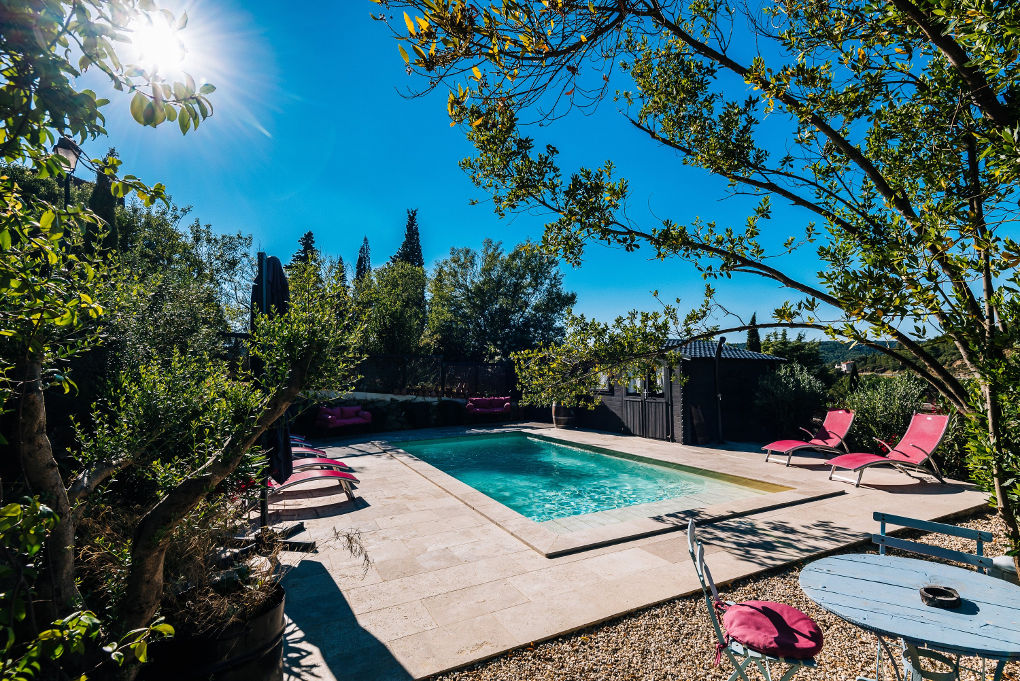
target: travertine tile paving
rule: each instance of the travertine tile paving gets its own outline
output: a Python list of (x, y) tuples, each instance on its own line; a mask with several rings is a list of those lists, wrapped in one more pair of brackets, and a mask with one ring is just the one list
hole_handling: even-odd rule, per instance
[[(514, 535), (527, 526), (451, 485), (456, 495), (435, 482), (443, 477), (423, 474), (394, 448), (407, 433), (328, 450), (354, 467), (361, 481), (356, 504), (348, 503), (333, 484), (281, 492), (272, 506), (275, 520), (302, 520), (307, 528), (301, 538), (317, 540), (319, 551), (313, 554), (285, 554), (285, 561), (294, 566), (285, 579), (289, 619), (287, 665), (290, 677), (304, 679), (405, 679), (420, 678), (698, 590), (682, 532), (670, 532), (548, 558)], [(922, 483), (893, 472), (871, 470), (863, 488), (827, 481), (818, 457), (795, 457), (791, 468), (764, 461), (760, 453), (700, 448), (586, 431), (555, 431), (556, 437), (792, 487), (785, 498), (816, 500), (705, 524), (701, 535), (709, 542), (714, 576), (720, 583), (866, 539), (875, 529), (870, 513), (877, 510), (935, 519), (983, 506), (984, 496), (967, 485)], [(577, 533), (606, 532), (609, 517), (635, 523), (631, 513), (601, 512), (596, 522), (561, 522), (564, 542)], [(369, 567), (346, 552), (336, 531), (357, 530), (373, 564)], [(659, 516), (663, 530), (686, 525), (686, 512)], [(818, 498), (816, 491), (839, 495)], [(486, 515), (499, 515), (499, 525)], [(761, 496), (763, 508), (771, 495)]]

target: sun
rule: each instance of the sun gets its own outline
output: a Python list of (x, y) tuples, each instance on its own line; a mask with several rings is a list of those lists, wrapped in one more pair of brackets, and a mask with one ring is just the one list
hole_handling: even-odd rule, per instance
[(164, 14), (157, 12), (141, 16), (129, 27), (130, 41), (137, 63), (148, 70), (157, 71), (164, 75), (168, 75), (181, 71), (184, 66), (188, 51), (178, 32)]

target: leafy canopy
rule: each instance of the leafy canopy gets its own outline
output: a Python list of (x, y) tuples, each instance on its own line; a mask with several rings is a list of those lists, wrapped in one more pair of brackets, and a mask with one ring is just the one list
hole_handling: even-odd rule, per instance
[[(1020, 363), (1011, 349), (1019, 345), (1020, 245), (1009, 228), (1017, 216), (1015, 182), (1020, 175), (1020, 73), (1020, 4), (926, 0), (777, 0), (773, 3), (636, 0), (607, 3), (566, 0), (469, 2), (465, 0), (394, 0), (381, 3), (405, 20), (392, 26), (409, 71), (421, 75), (421, 89), (448, 87), (448, 113), (477, 149), (463, 164), (478, 186), (490, 191), (497, 214), (536, 209), (549, 215), (542, 244), (575, 264), (590, 243), (604, 243), (684, 262), (713, 282), (747, 274), (771, 280), (791, 293), (763, 327), (808, 329), (877, 348), (937, 390), (972, 425), (973, 473), (989, 490), (1019, 550), (1020, 458)], [(592, 107), (606, 96), (616, 68), (624, 73), (614, 97), (627, 121), (656, 144), (666, 158), (724, 177), (732, 190), (756, 201), (743, 225), (721, 225), (706, 217), (682, 224), (668, 217), (637, 221), (625, 211), (634, 190), (609, 161), (564, 172), (555, 146), (538, 147), (520, 123), (554, 118), (571, 106)], [(929, 335), (952, 338), (975, 385), (968, 385), (920, 343)], [(795, 277), (783, 258), (798, 250), (811, 251), (819, 266), (813, 276)], [(804, 216), (800, 229), (772, 222), (774, 201), (792, 204)], [(714, 288), (700, 316), (677, 330), (683, 338), (708, 331)]]
[(564, 336), (564, 317), (577, 296), (563, 288), (563, 277), (556, 260), (540, 252), (533, 244), (526, 242), (506, 252), (500, 243), (486, 239), (480, 252), (467, 248), (451, 248), (450, 256), (436, 264), (429, 285), (430, 301), (427, 336), (437, 352), (447, 358), (495, 361), (509, 359), (512, 353), (559, 341)]

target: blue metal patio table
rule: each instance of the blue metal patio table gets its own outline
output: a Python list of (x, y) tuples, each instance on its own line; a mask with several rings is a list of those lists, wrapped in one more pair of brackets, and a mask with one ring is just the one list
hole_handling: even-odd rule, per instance
[[(1020, 660), (1020, 587), (975, 571), (928, 561), (887, 555), (851, 554), (824, 558), (807, 565), (800, 574), (800, 585), (805, 594), (824, 609), (847, 621), (877, 634), (881, 644), (883, 636), (903, 639), (906, 651), (928, 649), (954, 655), (980, 657), (997, 662), (993, 679), (1000, 681), (1007, 660)], [(958, 591), (963, 603), (958, 609), (945, 609), (927, 606), (921, 601), (919, 590), (928, 585), (948, 586)]]

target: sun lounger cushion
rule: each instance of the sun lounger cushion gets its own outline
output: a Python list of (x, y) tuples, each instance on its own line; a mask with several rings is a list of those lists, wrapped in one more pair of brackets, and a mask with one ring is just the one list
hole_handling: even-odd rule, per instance
[(726, 607), (723, 617), (723, 624), (727, 637), (738, 642), (751, 649), (767, 655), (797, 659), (813, 658), (821, 649), (823, 642), (823, 632), (810, 617), (796, 608), (785, 604), (763, 601), (747, 601)]
[(292, 445), (292, 452), (295, 457), (320, 456), (326, 456), (327, 452), (321, 449), (312, 447), (305, 445)]
[(851, 453), (842, 455), (830, 460), (828, 463), (837, 468), (852, 470), (856, 470), (861, 467), (878, 463), (892, 463), (896, 460), (889, 457), (868, 453)]
[(323, 468), (329, 468), (347, 471), (353, 471), (353, 469), (342, 461), (327, 457), (316, 457), (312, 458), (299, 458), (294, 461), (294, 470), (318, 467)]
[(356, 484), (360, 482), (358, 478), (352, 474), (344, 471), (319, 469), (314, 469), (296, 472), (291, 476), (282, 484), (277, 483), (271, 479), (268, 481), (269, 491), (279, 491), (307, 481), (328, 480), (332, 480), (352, 484)]
[(812, 443), (800, 440), (780, 440), (767, 445), (762, 449), (778, 452), (784, 452), (797, 449), (810, 449)]

